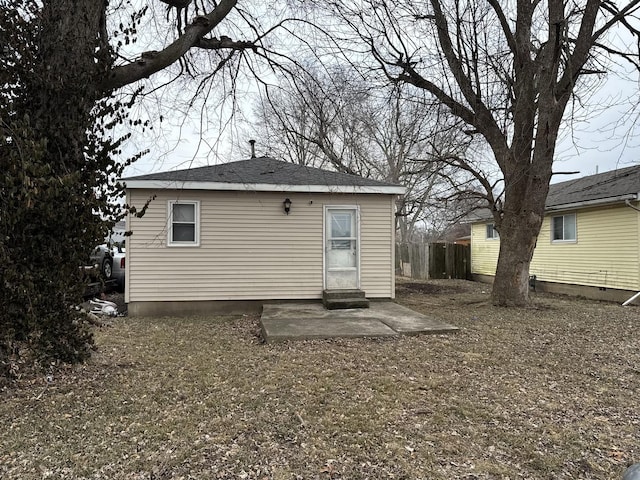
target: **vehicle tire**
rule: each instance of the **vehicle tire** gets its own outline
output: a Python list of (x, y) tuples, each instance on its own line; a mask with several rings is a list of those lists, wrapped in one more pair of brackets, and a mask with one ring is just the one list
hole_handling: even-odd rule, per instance
[(112, 276), (113, 271), (112, 270), (112, 260), (106, 257), (103, 261), (101, 269), (102, 274), (105, 280), (109, 280)]

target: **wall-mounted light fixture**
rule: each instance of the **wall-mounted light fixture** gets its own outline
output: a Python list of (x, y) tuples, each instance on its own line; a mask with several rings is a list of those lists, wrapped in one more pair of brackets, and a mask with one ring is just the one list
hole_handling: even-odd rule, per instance
[(291, 201), (289, 198), (287, 198), (283, 201), (284, 211), (287, 215), (288, 215), (290, 211), (292, 202)]

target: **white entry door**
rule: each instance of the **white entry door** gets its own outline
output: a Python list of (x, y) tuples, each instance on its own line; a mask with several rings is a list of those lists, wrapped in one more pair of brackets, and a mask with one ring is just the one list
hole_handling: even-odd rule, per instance
[(357, 207), (326, 207), (325, 212), (325, 289), (359, 289), (359, 235), (358, 212)]

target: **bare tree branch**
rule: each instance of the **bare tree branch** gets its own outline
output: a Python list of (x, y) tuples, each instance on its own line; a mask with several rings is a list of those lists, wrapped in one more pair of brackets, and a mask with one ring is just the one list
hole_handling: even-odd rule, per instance
[[(196, 17), (191, 24), (185, 28), (185, 32), (169, 45), (160, 51), (143, 53), (135, 62), (113, 68), (106, 77), (101, 86), (102, 91), (109, 92), (123, 86), (148, 77), (164, 69), (182, 58), (184, 54), (201, 43), (204, 36), (210, 32), (223, 21), (236, 6), (238, 0), (221, 0), (213, 10), (207, 14)], [(240, 48), (240, 43), (223, 38), (219, 40), (219, 48)], [(213, 40), (204, 42), (209, 48), (213, 48)], [(245, 48), (252, 48), (248, 44)]]

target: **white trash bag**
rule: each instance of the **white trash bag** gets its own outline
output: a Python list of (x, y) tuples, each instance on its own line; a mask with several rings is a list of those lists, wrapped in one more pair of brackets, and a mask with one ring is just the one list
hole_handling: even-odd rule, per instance
[(118, 313), (117, 305), (114, 303), (109, 301), (96, 299), (92, 299), (89, 303), (90, 303), (91, 309), (90, 313), (97, 315), (101, 315), (105, 316), (116, 317)]

